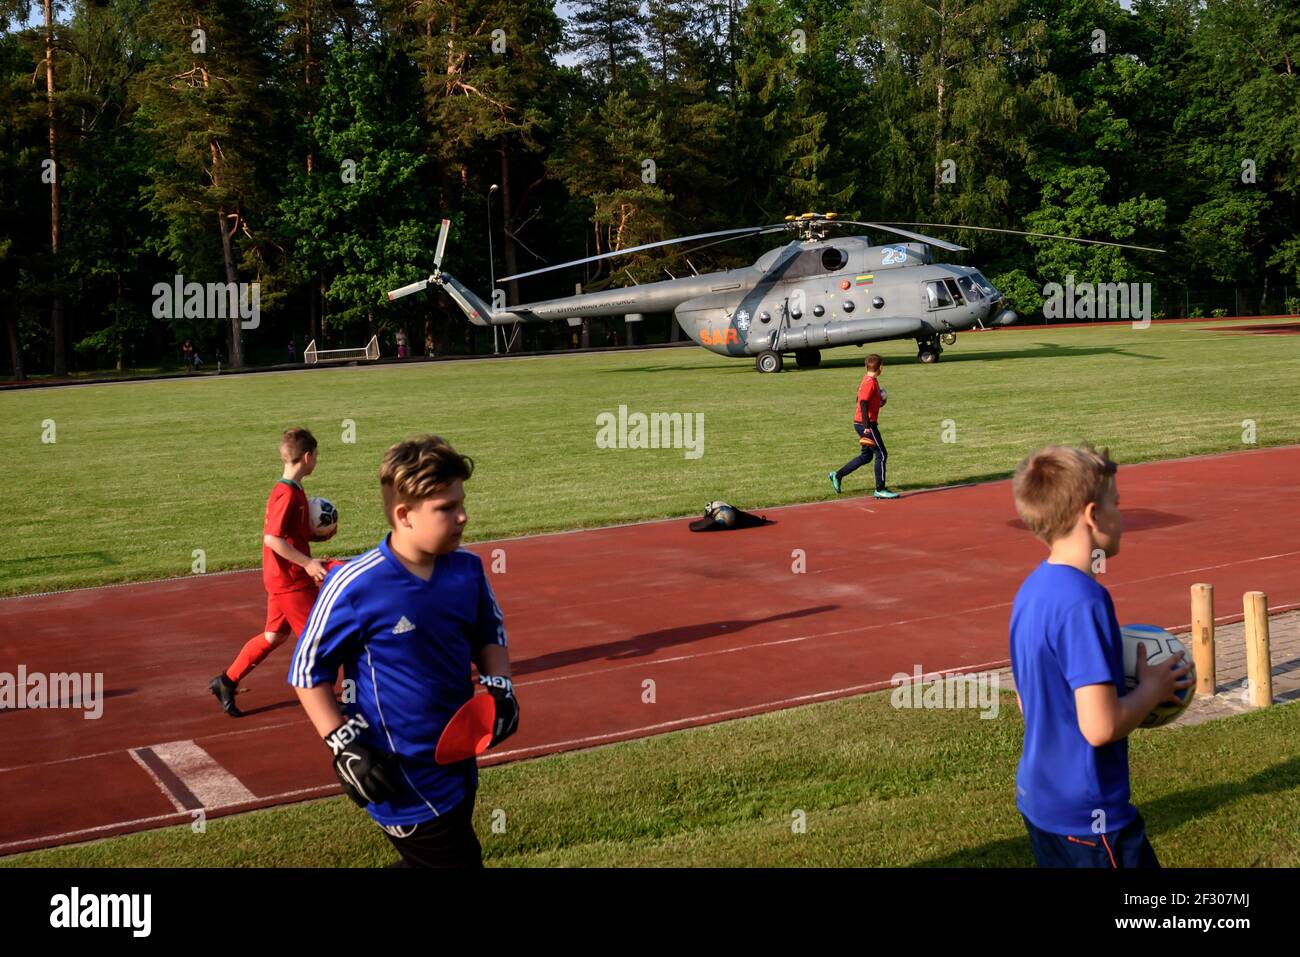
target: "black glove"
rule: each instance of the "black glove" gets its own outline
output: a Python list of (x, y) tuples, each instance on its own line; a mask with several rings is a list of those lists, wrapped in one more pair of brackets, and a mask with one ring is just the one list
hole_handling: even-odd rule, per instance
[(372, 750), (360, 741), (360, 732), (370, 727), (363, 716), (355, 715), (324, 738), (334, 756), (333, 766), (346, 794), (361, 807), (384, 801), (395, 795), (398, 789), (392, 756)]
[(513, 694), (513, 686), (510, 678), (499, 675), (483, 675), (478, 678), (480, 684), (484, 686), (494, 698), (496, 709), (496, 715), (493, 730), (493, 738), (488, 748), (494, 747), (517, 731), (519, 716), (519, 706)]

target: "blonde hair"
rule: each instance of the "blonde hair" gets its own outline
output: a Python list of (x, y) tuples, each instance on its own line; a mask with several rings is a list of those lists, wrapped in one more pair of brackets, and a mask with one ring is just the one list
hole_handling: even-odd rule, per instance
[(1049, 446), (1034, 451), (1019, 464), (1013, 479), (1013, 491), (1017, 511), (1027, 527), (1041, 540), (1048, 544), (1069, 533), (1088, 504), (1099, 502), (1109, 486), (1113, 484), (1118, 465), (1109, 458), (1107, 449), (1098, 452), (1091, 447)]
[(471, 459), (456, 452), (446, 440), (437, 435), (426, 435), (397, 443), (390, 447), (384, 455), (379, 472), (385, 512), (391, 525), (393, 512), (397, 504), (412, 505), (436, 495), (457, 479), (468, 480), (473, 473), (473, 463)]
[(307, 454), (316, 450), (318, 445), (317, 441), (309, 430), (302, 428), (291, 428), (284, 431), (281, 437), (279, 445), (279, 452), (281, 460), (286, 464), (297, 464)]

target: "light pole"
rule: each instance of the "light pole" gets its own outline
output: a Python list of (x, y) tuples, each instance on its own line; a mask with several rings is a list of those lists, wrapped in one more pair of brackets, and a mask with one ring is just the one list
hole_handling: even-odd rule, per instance
[[(489, 243), (489, 266), (490, 278), (489, 294), (493, 299), (495, 295), (494, 262), (491, 219), (492, 200), (493, 195), (499, 188), (497, 184), (491, 184), (487, 198), (487, 228)], [(498, 339), (497, 326), (493, 322), (494, 355), (498, 353)]]

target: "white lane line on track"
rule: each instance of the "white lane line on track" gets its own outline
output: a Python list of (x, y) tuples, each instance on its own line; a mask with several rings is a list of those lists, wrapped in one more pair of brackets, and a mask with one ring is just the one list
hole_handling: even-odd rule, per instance
[(164, 783), (155, 771), (138, 753), (140, 749), (132, 749), (128, 752), (131, 757), (145, 772), (175, 808), (177, 812), (187, 813), (185, 806)]
[[(162, 775), (150, 774), (174, 803), (179, 802), (189, 811), (187, 797), (195, 798), (201, 807), (213, 809), (256, 801), (255, 795), (206, 751), (191, 740), (165, 743), (146, 749), (158, 758), (187, 794), (177, 792), (177, 788)], [(136, 753), (132, 752), (133, 757), (140, 760)]]

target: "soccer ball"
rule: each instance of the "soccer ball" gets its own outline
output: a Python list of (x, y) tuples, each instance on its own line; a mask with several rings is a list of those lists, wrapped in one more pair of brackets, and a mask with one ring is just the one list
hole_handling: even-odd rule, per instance
[[(1132, 691), (1137, 685), (1137, 662), (1139, 653), (1146, 652), (1148, 663), (1157, 665), (1185, 650), (1185, 660), (1191, 662), (1190, 650), (1178, 638), (1161, 628), (1145, 624), (1134, 624), (1122, 627), (1125, 675), (1127, 688)], [(1160, 702), (1143, 721), (1140, 726), (1145, 728), (1162, 726), (1176, 720), (1192, 701), (1195, 691), (1196, 672), (1194, 664), (1189, 674), (1194, 684), (1178, 692), (1179, 704), (1172, 701)]]
[(330, 535), (338, 524), (338, 512), (335, 506), (329, 500), (319, 497), (313, 497), (308, 500), (309, 524), (313, 539), (320, 539)]

